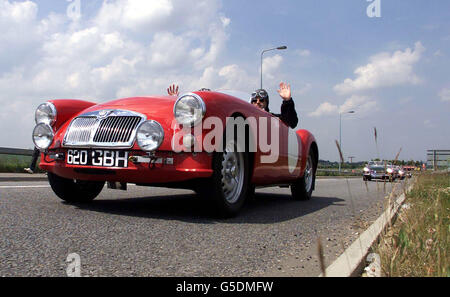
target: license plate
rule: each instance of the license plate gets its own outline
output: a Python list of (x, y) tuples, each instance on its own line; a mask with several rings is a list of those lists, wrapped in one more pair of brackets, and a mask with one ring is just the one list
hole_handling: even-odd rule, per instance
[(128, 151), (96, 150), (68, 150), (66, 163), (72, 165), (88, 166), (109, 167), (128, 168)]

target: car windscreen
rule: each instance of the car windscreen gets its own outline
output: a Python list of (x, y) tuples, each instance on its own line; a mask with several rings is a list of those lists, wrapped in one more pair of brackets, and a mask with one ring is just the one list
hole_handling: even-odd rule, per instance
[(216, 92), (221, 93), (238, 98), (246, 102), (250, 102), (250, 93), (242, 91), (234, 90), (213, 90)]
[(383, 166), (370, 166), (369, 169), (377, 171), (384, 171), (385, 169), (385, 167)]

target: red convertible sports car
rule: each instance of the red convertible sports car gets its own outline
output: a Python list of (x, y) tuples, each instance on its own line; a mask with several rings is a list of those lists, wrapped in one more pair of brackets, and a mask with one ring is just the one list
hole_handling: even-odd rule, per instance
[(153, 186), (192, 189), (211, 204), (221, 215), (232, 216), (238, 213), (246, 199), (254, 194), (255, 188), (269, 186), (290, 186), (293, 198), (300, 200), (310, 199), (315, 186), (315, 175), (319, 157), (317, 144), (313, 135), (305, 130), (294, 131), (274, 116), (253, 106), (244, 100), (223, 92), (199, 91), (185, 94), (178, 97), (166, 96), (132, 97), (99, 104), (78, 100), (51, 100), (40, 105), (36, 111), (36, 126), (33, 132), (33, 141), (42, 154), (40, 168), (48, 172), (49, 183), (57, 196), (68, 202), (75, 203), (88, 202), (97, 197), (107, 182), (109, 188), (125, 190), (128, 183), (144, 186)]

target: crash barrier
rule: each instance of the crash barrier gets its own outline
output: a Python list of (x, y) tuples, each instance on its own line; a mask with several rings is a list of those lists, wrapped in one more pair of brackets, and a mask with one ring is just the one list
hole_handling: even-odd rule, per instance
[(34, 155), (33, 154), (33, 150), (25, 149), (8, 148), (0, 147), (0, 155), (2, 154), (11, 155), (30, 156)]

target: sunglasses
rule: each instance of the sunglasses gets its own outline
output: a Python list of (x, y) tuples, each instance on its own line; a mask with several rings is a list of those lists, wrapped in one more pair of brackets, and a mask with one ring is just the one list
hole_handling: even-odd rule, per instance
[(258, 97), (251, 100), (252, 105), (253, 104), (258, 102), (258, 99), (261, 103), (265, 103), (266, 102), (266, 98), (262, 98)]

